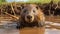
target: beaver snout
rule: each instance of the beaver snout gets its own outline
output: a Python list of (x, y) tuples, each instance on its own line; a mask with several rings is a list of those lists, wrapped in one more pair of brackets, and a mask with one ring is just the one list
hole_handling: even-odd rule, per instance
[(30, 19), (33, 17), (29, 15), (28, 14), (27, 18)]

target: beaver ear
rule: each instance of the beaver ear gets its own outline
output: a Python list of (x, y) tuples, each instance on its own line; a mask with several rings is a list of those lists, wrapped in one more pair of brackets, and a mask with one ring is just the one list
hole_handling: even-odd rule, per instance
[(24, 6), (21, 6), (21, 10), (24, 9)]
[(24, 6), (20, 7), (23, 9), (24, 9)]
[(39, 9), (38, 5), (37, 7), (36, 5), (36, 9)]
[(22, 9), (24, 9), (24, 5), (22, 3), (21, 8)]

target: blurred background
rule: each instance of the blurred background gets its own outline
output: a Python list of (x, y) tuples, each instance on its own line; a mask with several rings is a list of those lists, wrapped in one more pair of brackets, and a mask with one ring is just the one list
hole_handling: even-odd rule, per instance
[[(5, 2), (30, 2), (28, 3), (32, 2), (33, 4), (33, 2), (44, 3), (49, 3), (51, 0), (0, 0), (0, 3)], [(59, 1), (60, 1), (60, 0), (53, 0), (53, 1), (57, 3)]]

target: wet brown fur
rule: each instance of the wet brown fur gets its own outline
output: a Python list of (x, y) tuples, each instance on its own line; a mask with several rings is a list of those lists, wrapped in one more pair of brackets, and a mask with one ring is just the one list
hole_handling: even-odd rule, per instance
[[(40, 26), (42, 26), (40, 27), (44, 26), (45, 19), (44, 15), (42, 11), (37, 5), (33, 4), (28, 4), (24, 6), (25, 9), (26, 7), (28, 11), (29, 11), (33, 10), (31, 9), (35, 7), (37, 13), (35, 13), (37, 14), (32, 16), (33, 17), (34, 16), (34, 20), (30, 23), (25, 21), (25, 18), (24, 17), (28, 14), (24, 15), (26, 14), (22, 14), (22, 13), (24, 10), (23, 8), (21, 12), (20, 11), (21, 15), (21, 17), (19, 21), (20, 25), (23, 25), (19, 27), (26, 27), (24, 26), (30, 27), (37, 26), (35, 25)], [(39, 9), (36, 8), (37, 6), (38, 8)]]

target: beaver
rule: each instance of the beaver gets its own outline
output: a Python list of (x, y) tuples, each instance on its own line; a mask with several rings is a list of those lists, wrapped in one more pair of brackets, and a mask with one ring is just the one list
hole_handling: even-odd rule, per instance
[(21, 16), (18, 23), (18, 27), (16, 28), (28, 27), (35, 27), (33, 26), (42, 27), (44, 26), (45, 18), (45, 17), (41, 9), (35, 4), (26, 4), (28, 5), (24, 5), (24, 9), (23, 7), (20, 13), (20, 17)]

